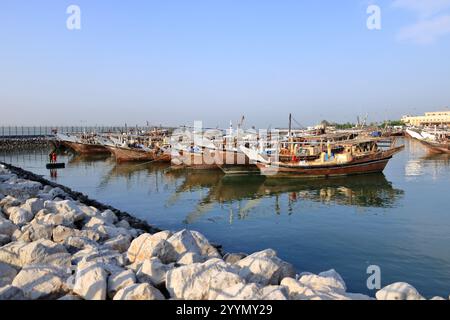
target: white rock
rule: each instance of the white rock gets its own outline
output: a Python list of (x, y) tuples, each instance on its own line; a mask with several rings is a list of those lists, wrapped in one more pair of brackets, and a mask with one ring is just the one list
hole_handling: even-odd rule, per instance
[(172, 298), (193, 300), (215, 299), (218, 293), (229, 287), (239, 284), (245, 284), (245, 281), (236, 274), (237, 270), (219, 259), (211, 259), (202, 264), (194, 264), (173, 269), (167, 272), (166, 277), (166, 287)]
[(45, 265), (27, 265), (18, 273), (13, 282), (12, 285), (21, 289), (27, 299), (46, 299), (57, 298), (65, 294), (67, 290), (65, 285), (65, 281), (67, 278), (67, 274), (58, 267)]
[(44, 192), (48, 193), (51, 197), (53, 199), (57, 197), (65, 197), (66, 195), (66, 193), (60, 188), (59, 187), (53, 188), (51, 186), (47, 186), (45, 187), (50, 187), (50, 189), (44, 187)]
[(157, 239), (168, 240), (173, 234), (172, 232), (168, 230), (164, 230), (156, 233), (151, 236), (155, 239)]
[(166, 277), (166, 273), (170, 270), (174, 268), (173, 264), (167, 265), (163, 264), (157, 257), (153, 257), (144, 261), (136, 274), (137, 278), (138, 278), (139, 282), (148, 282), (157, 287), (162, 285), (165, 281)]
[(23, 200), (28, 199), (34, 197), (38, 194), (40, 189), (42, 185), (38, 182), (21, 179), (12, 179), (0, 184), (0, 193), (10, 195), (18, 199), (22, 199)]
[(5, 245), (10, 242), (11, 242), (11, 237), (7, 235), (1, 234), (0, 235), (0, 247), (1, 247)]
[(62, 300), (73, 301), (77, 301), (82, 300), (82, 298), (76, 295), (71, 294), (68, 294), (56, 300)]
[(177, 264), (182, 265), (189, 265), (195, 263), (200, 263), (205, 262), (207, 258), (203, 256), (198, 253), (192, 252), (187, 252), (183, 254), (182, 254), (178, 261), (177, 260)]
[[(99, 234), (101, 238), (105, 240), (118, 237), (120, 235), (131, 237), (131, 233), (129, 229), (119, 228), (113, 225), (101, 224), (97, 222), (104, 222), (104, 221), (95, 217), (94, 217), (90, 219), (90, 220), (83, 228), (83, 230), (91, 230)], [(95, 220), (94, 224), (90, 224), (92, 220)]]
[[(322, 277), (311, 274), (305, 274), (301, 277), (306, 277), (315, 276), (307, 281), (301, 282), (291, 278), (284, 278), (280, 284), (285, 287), (289, 295), (289, 299), (294, 300), (371, 300), (371, 298), (367, 296), (358, 294), (346, 293), (342, 288), (342, 284), (336, 284), (330, 281), (331, 276), (329, 277)], [(326, 276), (332, 274), (325, 273)], [(333, 285), (329, 285), (331, 282)]]
[(17, 274), (17, 273), (16, 269), (12, 268), (10, 265), (6, 264), (0, 262), (0, 288), (1, 288), (7, 285), (10, 285)]
[(6, 235), (11, 237), (16, 230), (17, 230), (17, 226), (15, 225), (10, 221), (1, 217), (0, 218), (0, 234)]
[(109, 239), (110, 240), (105, 241), (103, 245), (108, 248), (115, 250), (121, 253), (123, 253), (127, 251), (130, 246), (131, 242), (131, 237), (127, 235), (118, 235), (117, 237)]
[(0, 208), (3, 208), (3, 210), (6, 214), (6, 212), (9, 207), (14, 207), (19, 206), (21, 205), (21, 201), (16, 198), (9, 195), (5, 197), (0, 201)]
[(51, 240), (53, 227), (50, 225), (44, 224), (35, 219), (33, 219), (30, 223), (23, 227), (21, 235), (17, 237), (17, 240), (20, 240), (29, 242), (36, 241), (40, 239), (46, 239)]
[(29, 264), (43, 264), (56, 265), (62, 268), (66, 267), (70, 267), (70, 255), (63, 246), (46, 239), (41, 239), (30, 243), (24, 242), (12, 242), (0, 248), (0, 262), (6, 263), (16, 268), (20, 268)]
[(94, 231), (92, 230), (80, 230), (67, 227), (60, 225), (54, 228), (52, 233), (52, 237), (54, 242), (59, 243), (64, 242), (67, 238), (72, 237), (84, 237), (91, 240), (96, 241), (100, 240), (100, 235)]
[(115, 224), (117, 228), (118, 227), (128, 229), (130, 229), (131, 228), (129, 222), (126, 220), (121, 220)]
[(126, 287), (136, 283), (136, 277), (133, 271), (131, 270), (122, 270), (124, 271), (114, 273), (108, 277), (108, 297), (113, 298), (118, 291)]
[(340, 275), (333, 269), (329, 270), (330, 271), (323, 272), (318, 275), (310, 274), (304, 275), (300, 277), (299, 282), (304, 285), (309, 287), (314, 290), (321, 290), (325, 287), (331, 288), (335, 291), (346, 292), (346, 286), (344, 281)]
[(123, 255), (116, 251), (104, 248), (98, 247), (100, 248), (90, 248), (81, 250), (76, 253), (72, 256), (72, 263), (77, 265), (79, 269), (82, 268), (86, 265), (89, 265), (93, 263), (98, 263), (106, 270), (110, 273), (114, 273), (120, 271), (122, 271), (125, 264), (125, 259)]
[(235, 265), (241, 268), (239, 275), (249, 282), (253, 282), (263, 286), (271, 284), (274, 285), (278, 285), (283, 278), (295, 276), (295, 271), (292, 265), (285, 262), (277, 257), (275, 251), (271, 249), (268, 249), (263, 251), (252, 254), (243, 259), (238, 261)]
[(65, 212), (54, 214), (56, 213), (51, 213), (46, 209), (40, 211), (36, 214), (35, 218), (39, 223), (52, 226), (56, 226), (61, 225), (69, 227), (73, 227), (75, 222), (79, 220), (81, 214), (74, 212)]
[(204, 235), (197, 231), (191, 231), (191, 233), (195, 239), (197, 244), (200, 249), (200, 251), (201, 255), (207, 257), (207, 259), (216, 258), (222, 258), (220, 254), (216, 248), (210, 244), (206, 237)]
[(288, 293), (290, 301), (291, 300), (305, 300), (309, 298), (307, 297), (311, 297), (315, 296), (315, 292), (310, 288), (306, 286), (301, 284), (296, 280), (292, 278), (288, 277), (285, 277), (281, 282), (281, 286), (285, 287)]
[(79, 251), (85, 249), (94, 249), (99, 247), (98, 243), (92, 240), (85, 237), (74, 236), (70, 236), (64, 240), (64, 245), (69, 252), (74, 252)]
[(422, 300), (424, 299), (414, 287), (407, 283), (402, 282), (398, 282), (387, 286), (377, 292), (376, 295), (377, 300)]
[(226, 253), (223, 258), (225, 262), (232, 264), (234, 264), (248, 256), (247, 254), (243, 253)]
[(118, 219), (114, 212), (110, 210), (106, 210), (100, 213), (100, 218), (106, 222), (106, 224), (112, 225), (118, 221)]
[(128, 286), (122, 289), (114, 296), (113, 300), (164, 300), (164, 297), (161, 292), (146, 282), (141, 284), (136, 284)]
[(214, 247), (210, 245), (208, 241), (204, 236), (199, 233), (195, 231), (190, 231), (185, 229), (174, 234), (167, 240), (173, 247), (179, 256), (181, 256), (187, 252), (190, 252), (202, 256), (207, 260), (211, 258), (220, 258), (220, 254), (218, 252)]
[(24, 294), (21, 289), (18, 288), (11, 285), (9, 285), (2, 288), (0, 288), (0, 301), (7, 300), (9, 301), (14, 300), (25, 300), (25, 298)]
[(438, 296), (433, 297), (431, 300), (445, 300), (447, 299), (443, 299), (445, 298)]
[(94, 262), (89, 264), (85, 264), (82, 268), (78, 268), (75, 279), (75, 285), (72, 291), (86, 300), (105, 300), (107, 292), (107, 273), (102, 267), (99, 263)]
[(171, 245), (165, 240), (157, 237), (156, 238), (146, 232), (132, 241), (127, 253), (128, 258), (131, 263), (136, 262), (142, 262), (146, 259), (153, 257), (158, 257), (164, 263), (176, 262), (178, 256)]
[(266, 286), (268, 287), (263, 287), (260, 291), (261, 300), (287, 300), (288, 298), (288, 294), (286, 288), (282, 286)]
[(34, 216), (31, 212), (24, 209), (20, 207), (11, 207), (7, 209), (7, 213), (9, 217), (9, 218), (14, 224), (18, 226), (22, 226), (26, 224), (32, 220)]
[(221, 290), (217, 293), (216, 300), (261, 300), (260, 292), (260, 288), (255, 284), (248, 284), (240, 283), (233, 286)]
[(22, 207), (21, 208), (30, 212), (33, 216), (39, 212), (40, 210), (44, 209), (44, 201), (41, 199), (36, 198), (33, 198), (26, 200), (24, 204), (20, 206)]

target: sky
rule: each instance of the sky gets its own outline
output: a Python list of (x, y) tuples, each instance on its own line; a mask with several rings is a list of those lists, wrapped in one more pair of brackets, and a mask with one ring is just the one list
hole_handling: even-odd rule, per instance
[[(357, 115), (373, 122), (399, 118), (405, 114), (421, 114), (426, 111), (445, 110), (450, 104), (450, 0), (347, 0), (343, 1), (321, 0), (155, 0), (138, 1), (90, 0), (53, 1), (0, 0), (0, 125), (144, 125), (148, 122), (155, 125), (190, 125), (195, 120), (202, 120), (205, 126), (226, 128), (231, 120), (236, 123), (244, 114), (244, 125), (261, 128), (286, 126), (289, 112), (303, 126), (313, 125), (324, 119), (339, 122), (356, 122)], [(368, 5), (377, 5), (381, 11), (381, 30), (368, 30)], [(66, 12), (69, 5), (77, 5), (81, 10), (79, 30), (68, 30), (66, 21), (71, 15)]]

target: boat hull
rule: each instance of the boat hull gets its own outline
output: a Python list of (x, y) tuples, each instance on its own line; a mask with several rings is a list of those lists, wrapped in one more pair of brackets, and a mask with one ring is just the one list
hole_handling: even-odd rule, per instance
[(142, 162), (146, 161), (163, 162), (170, 162), (170, 154), (162, 153), (164, 154), (158, 154), (154, 151), (138, 150), (118, 147), (114, 147), (108, 146), (107, 148), (114, 156), (117, 162)]
[(218, 169), (217, 163), (214, 160), (210, 152), (206, 151), (206, 153), (198, 153), (181, 150), (172, 157), (172, 163), (173, 167), (178, 168), (182, 168), (200, 170), (207, 170)]
[(63, 141), (62, 144), (79, 154), (105, 154), (109, 153), (108, 149), (104, 146), (95, 144), (87, 144), (75, 142), (67, 141)]
[(402, 146), (380, 153), (376, 155), (358, 159), (345, 164), (314, 166), (284, 165), (277, 166), (275, 165), (259, 163), (257, 165), (263, 175), (269, 178), (316, 178), (342, 176), (375, 173), (381, 173), (385, 168), (389, 161), (395, 153), (401, 151), (404, 147)]
[(428, 150), (434, 153), (445, 153), (450, 154), (450, 143), (444, 143), (432, 142), (421, 140), (419, 140), (422, 144), (428, 148)]

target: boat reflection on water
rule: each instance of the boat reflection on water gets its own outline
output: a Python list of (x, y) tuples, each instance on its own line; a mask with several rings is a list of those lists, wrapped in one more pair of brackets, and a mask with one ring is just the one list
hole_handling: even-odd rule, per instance
[[(213, 210), (217, 206), (228, 209), (233, 218), (244, 219), (255, 209), (267, 209), (267, 203), (261, 204), (263, 200), (273, 201), (274, 214), (282, 214), (284, 204), (287, 204), (287, 215), (295, 212), (295, 202), (309, 201), (333, 205), (384, 208), (394, 207), (396, 203), (404, 194), (403, 190), (394, 188), (382, 173), (359, 176), (338, 177), (325, 179), (313, 179), (300, 181), (277, 179), (267, 179), (263, 176), (226, 176), (220, 170), (204, 171), (172, 169), (167, 164), (161, 163), (131, 164), (115, 164), (103, 178), (100, 185), (104, 188), (113, 179), (120, 177), (126, 179), (128, 184), (137, 178), (136, 182), (145, 181), (148, 187), (157, 192), (163, 184), (173, 186), (173, 191), (165, 202), (166, 207), (176, 206), (187, 196), (196, 202), (195, 208), (189, 212), (184, 220), (184, 224), (190, 224), (200, 219)], [(154, 177), (153, 184), (149, 180), (142, 180), (141, 177)]]
[[(281, 214), (283, 202), (287, 203), (287, 214), (295, 213), (294, 203), (301, 201), (310, 201), (328, 204), (362, 207), (370, 207), (385, 208), (394, 207), (399, 199), (404, 195), (404, 191), (393, 187), (383, 174), (373, 174), (362, 177), (358, 176), (340, 178), (318, 179), (308, 180), (299, 182), (278, 180), (267, 180), (260, 176), (219, 176), (215, 174), (209, 178), (207, 172), (200, 175), (192, 173), (185, 177), (182, 187), (177, 192), (185, 192), (203, 188), (207, 188), (206, 194), (198, 203), (195, 209), (188, 214), (184, 222), (188, 224), (193, 223), (210, 211), (216, 204), (223, 205), (231, 204), (230, 209), (230, 222), (235, 212), (239, 219), (245, 219), (252, 209), (257, 209), (264, 199), (274, 199), (275, 214)], [(237, 203), (237, 209), (232, 205)]]

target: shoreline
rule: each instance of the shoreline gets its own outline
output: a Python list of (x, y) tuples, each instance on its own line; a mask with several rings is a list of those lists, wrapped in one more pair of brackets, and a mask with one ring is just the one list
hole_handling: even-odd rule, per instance
[[(118, 300), (189, 299), (252, 300), (369, 300), (375, 299), (366, 295), (348, 292), (344, 280), (336, 271), (330, 270), (318, 274), (300, 273), (289, 263), (278, 258), (274, 250), (268, 249), (248, 255), (240, 253), (223, 253), (220, 246), (211, 244), (201, 233), (191, 230), (172, 231), (160, 229), (127, 213), (94, 200), (83, 194), (18, 167), (0, 162), (0, 300), (33, 299), (98, 300), (111, 299)], [(399, 282), (385, 287), (375, 294), (377, 300), (420, 300), (424, 299), (415, 288), (406, 283)], [(35, 285), (37, 276), (45, 280), (45, 284)], [(444, 300), (440, 296), (432, 299)]]

